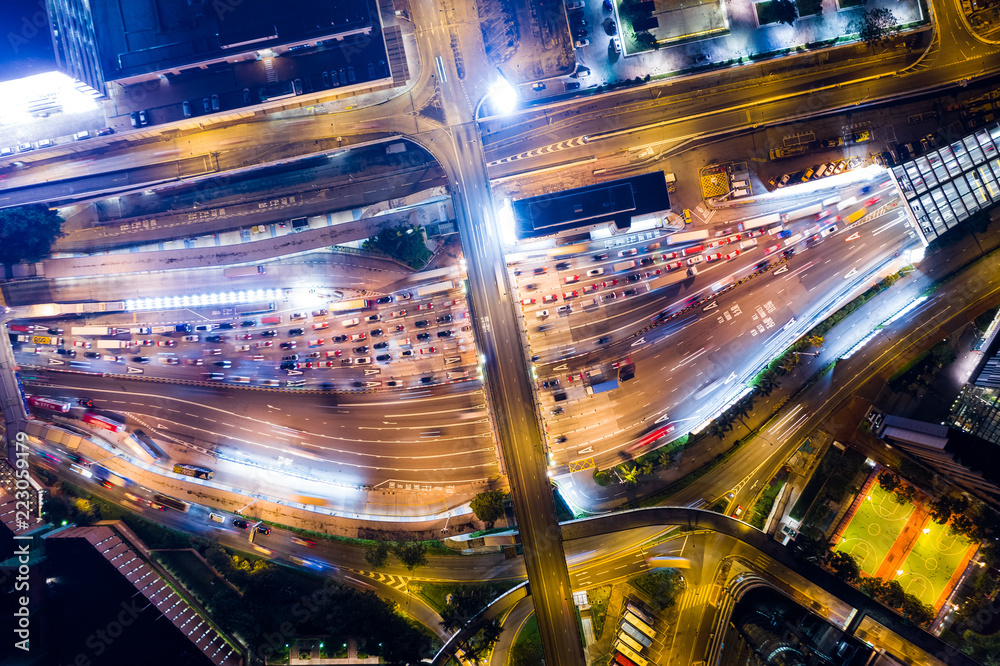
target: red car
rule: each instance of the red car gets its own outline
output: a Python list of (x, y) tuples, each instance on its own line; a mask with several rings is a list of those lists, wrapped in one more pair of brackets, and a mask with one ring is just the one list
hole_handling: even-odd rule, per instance
[(536, 299), (532, 298), (524, 298), (526, 299), (522, 299), (521, 304), (524, 306), (532, 305), (536, 303)]
[(670, 271), (682, 268), (684, 262), (680, 261), (676, 261), (669, 263), (665, 266), (666, 270)]
[(865, 207), (870, 207), (876, 204), (881, 201), (881, 196), (873, 196), (864, 203)]
[(718, 252), (714, 253), (710, 253), (703, 256), (706, 262), (712, 262), (720, 259), (723, 255)]
[(672, 252), (666, 253), (661, 255), (661, 259), (665, 261), (678, 258), (681, 254), (678, 252)]
[(564, 292), (563, 295), (563, 299), (566, 300), (577, 297), (578, 296), (578, 292), (574, 290), (575, 291), (569, 292)]
[(418, 305), (417, 310), (420, 311), (428, 310), (433, 309), (433, 304), (431, 303), (424, 303), (426, 304), (422, 304)]
[(579, 279), (579, 275), (571, 275), (573, 276), (568, 276), (564, 279), (564, 283), (569, 284), (577, 282)]
[(609, 281), (602, 282), (602, 287), (605, 288), (612, 287), (618, 284), (618, 280), (617, 279), (613, 279)]

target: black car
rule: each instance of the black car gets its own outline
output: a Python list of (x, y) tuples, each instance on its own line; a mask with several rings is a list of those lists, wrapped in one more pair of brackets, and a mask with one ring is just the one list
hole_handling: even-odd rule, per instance
[(96, 352), (88, 351), (83, 353), (85, 358), (96, 359), (100, 358), (100, 354)]
[(564, 408), (560, 406), (555, 408), (551, 410), (551, 414), (554, 415), (559, 415), (564, 413)]
[(568, 440), (566, 436), (560, 436), (556, 438), (556, 443), (564, 443)]
[(448, 314), (447, 314), (437, 318), (437, 323), (441, 324), (442, 323), (449, 323), (453, 321), (452, 315)]
[(387, 304), (393, 302), (393, 300), (391, 296), (385, 296), (377, 299), (376, 302), (378, 304)]
[(58, 328), (51, 328), (47, 331), (49, 335), (60, 335), (64, 333), (64, 329)]
[(608, 259), (609, 255), (608, 253), (599, 253), (601, 254), (594, 255), (592, 259), (594, 260), (592, 261), (602, 261)]
[(633, 288), (624, 291), (622, 296), (633, 296), (637, 294), (638, 290)]
[(261, 337), (269, 338), (277, 336), (277, 330), (273, 329), (269, 329), (263, 331), (260, 333)]
[(401, 382), (394, 380), (386, 382), (386, 385), (391, 388), (401, 386)]
[(556, 264), (556, 269), (561, 271), (562, 270), (567, 270), (570, 268), (570, 264), (567, 262), (561, 262)]
[(230, 323), (222, 323), (217, 325), (217, 328), (221, 330), (232, 330), (234, 327), (234, 325)]
[(222, 368), (231, 368), (232, 364), (230, 360), (222, 360), (213, 362), (213, 365)]
[(209, 335), (211, 336), (206, 336), (205, 341), (207, 342), (218, 343), (224, 340), (223, 336), (217, 335)]
[(639, 281), (642, 277), (638, 274), (631, 274), (626, 277), (625, 280), (626, 283), (630, 283)]
[(241, 529), (245, 530), (249, 529), (250, 525), (248, 521), (239, 518), (235, 518), (232, 522), (233, 526), (237, 527)]
[(452, 336), (454, 331), (450, 330), (443, 330), (445, 331), (440, 331), (437, 333), (437, 337), (440, 338), (448, 338)]
[(256, 533), (264, 535), (270, 535), (272, 530), (271, 528), (265, 525), (258, 525), (255, 529)]
[(380, 349), (385, 349), (387, 348), (389, 343), (384, 341), (383, 342), (375, 343), (372, 347), (377, 350)]
[(381, 354), (376, 357), (376, 360), (380, 362), (389, 362), (391, 358), (389, 354)]
[(353, 349), (354, 352), (358, 354), (364, 354), (368, 353), (370, 347), (366, 346), (358, 346)]
[(525, 289), (528, 290), (536, 290), (538, 286), (536, 283), (529, 283), (525, 285)]
[(414, 325), (419, 328), (423, 328), (428, 326), (430, 322), (428, 321), (430, 320), (418, 320), (420, 321), (416, 321)]
[(345, 342), (347, 341), (349, 336), (347, 335), (338, 335), (333, 338), (334, 343), (340, 343)]
[(419, 340), (426, 340), (430, 338), (430, 333), (423, 332), (425, 333), (421, 333), (417, 334), (416, 339)]
[(77, 404), (84, 407), (90, 408), (94, 408), (94, 403), (92, 399), (88, 398), (80, 397), (82, 398), (77, 398)]
[(640, 264), (644, 266), (652, 264), (655, 261), (650, 257), (645, 257), (641, 259)]
[(795, 253), (795, 248), (789, 248), (784, 250), (782, 254), (784, 258), (788, 258), (792, 257)]
[(422, 384), (428, 384), (433, 382), (433, 377), (427, 376), (429, 377), (422, 377), (420, 381), (421, 381)]
[(611, 340), (611, 336), (603, 336), (605, 337), (601, 337), (598, 341), (598, 344), (606, 344), (610, 342)]
[(134, 362), (144, 364), (148, 364), (149, 362), (149, 358), (147, 357), (140, 356), (136, 356), (132, 358), (133, 363)]
[(284, 370), (294, 370), (296, 363), (292, 361), (284, 361), (279, 364), (279, 369)]
[(370, 335), (373, 337), (380, 337), (384, 334), (382, 329), (372, 329), (374, 330), (370, 330)]
[(256, 326), (256, 321), (254, 320), (243, 320), (240, 325), (243, 327), (252, 327)]
[(280, 344), (280, 348), (285, 349), (293, 349), (297, 346), (295, 342), (283, 342), (281, 343)]
[(552, 380), (547, 380), (542, 383), (543, 388), (554, 388), (560, 386), (560, 382), (557, 378)]
[(300, 328), (294, 328), (288, 330), (288, 335), (291, 336), (300, 336), (304, 335), (304, 329)]

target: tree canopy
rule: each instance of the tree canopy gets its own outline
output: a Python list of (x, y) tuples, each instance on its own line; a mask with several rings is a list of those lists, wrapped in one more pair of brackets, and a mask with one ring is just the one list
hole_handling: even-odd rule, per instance
[(774, 17), (781, 23), (792, 25), (798, 16), (797, 9), (795, 3), (790, 0), (772, 0), (772, 9)]
[(488, 528), (492, 527), (494, 523), (504, 515), (504, 501), (506, 494), (500, 490), (492, 490), (478, 493), (470, 502), (470, 507), (473, 511), (479, 520), (487, 524)]
[(40, 204), (30, 205), (0, 209), (0, 263), (10, 265), (26, 262), (36, 262), (47, 256), (54, 241), (62, 235), (61, 227), (63, 220), (56, 211)]
[(870, 10), (866, 10), (853, 26), (860, 37), (868, 46), (874, 47), (882, 44), (887, 41), (898, 32), (898, 21), (890, 10), (880, 7)]
[(412, 268), (417, 269), (423, 268), (432, 255), (425, 242), (426, 238), (423, 228), (417, 225), (400, 225), (396, 227), (387, 228), (363, 242), (361, 249), (380, 252), (401, 262)]

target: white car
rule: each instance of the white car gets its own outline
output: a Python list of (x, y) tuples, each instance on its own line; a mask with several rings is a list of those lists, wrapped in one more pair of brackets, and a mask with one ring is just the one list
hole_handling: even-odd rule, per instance
[(549, 316), (550, 312), (546, 309), (547, 310), (541, 310), (536, 312), (535, 314), (536, 318), (545, 318)]
[(244, 344), (240, 345), (235, 345), (234, 347), (234, 351), (240, 352), (245, 351), (249, 351), (250, 349), (250, 345)]
[(701, 263), (703, 260), (703, 256), (697, 255), (692, 257), (687, 260), (687, 265), (692, 266)]

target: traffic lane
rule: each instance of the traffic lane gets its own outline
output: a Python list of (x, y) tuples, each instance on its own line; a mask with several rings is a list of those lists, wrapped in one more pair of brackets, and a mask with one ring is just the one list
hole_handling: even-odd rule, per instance
[[(198, 396), (199, 403), (176, 397), (92, 387), (88, 392), (97, 408), (139, 415), (155, 422), (152, 428), (179, 434), (186, 439), (202, 443), (214, 438), (216, 444), (228, 446), (239, 441), (241, 450), (261, 452), (268, 455), (279, 452), (303, 455), (314, 461), (356, 467), (385, 473), (406, 470), (415, 473), (447, 472), (451, 478), (485, 478), (496, 464), (488, 423), (482, 413), (481, 396), (465, 395), (465, 399), (478, 401), (468, 407), (478, 407), (478, 412), (460, 406), (441, 410), (429, 409), (427, 400), (414, 401), (412, 405), (379, 401), (354, 410), (302, 400), (305, 396), (283, 396), (279, 394), (254, 394), (263, 398), (254, 406), (238, 401), (232, 396), (213, 396), (216, 404), (203, 404), (211, 396)], [(41, 395), (63, 396), (67, 387), (55, 384), (30, 389)], [(228, 397), (234, 401), (224, 407), (218, 405), (218, 397)], [(470, 413), (476, 418), (452, 422), (453, 414), (459, 418)], [(343, 428), (343, 433), (330, 432), (330, 428)], [(399, 408), (391, 412), (383, 411), (391, 407)], [(426, 480), (421, 476), (412, 480)]]

